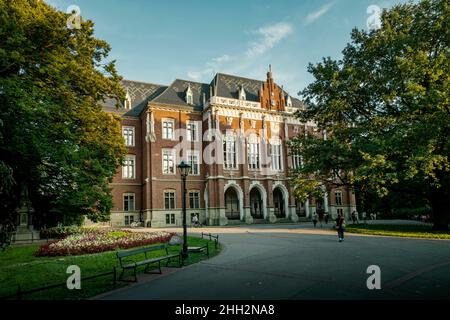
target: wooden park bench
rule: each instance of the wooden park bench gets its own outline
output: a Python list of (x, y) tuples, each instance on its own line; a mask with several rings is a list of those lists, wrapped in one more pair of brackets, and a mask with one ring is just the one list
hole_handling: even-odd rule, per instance
[[(147, 272), (151, 264), (158, 264), (159, 274), (162, 274), (161, 267), (161, 262), (166, 260), (166, 268), (172, 259), (177, 258), (178, 260), (179, 267), (181, 267), (182, 263), (181, 253), (169, 254), (168, 250), (169, 246), (165, 244), (155, 246), (140, 248), (132, 250), (122, 251), (117, 252), (116, 254), (120, 264), (122, 271), (119, 277), (121, 281), (125, 271), (126, 270), (134, 269), (134, 274), (135, 282), (137, 282), (137, 267), (145, 265), (144, 273), (153, 273), (151, 272)], [(148, 258), (146, 253), (161, 250), (165, 250), (165, 255), (161, 256)], [(144, 260), (136, 261), (138, 259), (133, 259), (131, 258), (144, 254)]]

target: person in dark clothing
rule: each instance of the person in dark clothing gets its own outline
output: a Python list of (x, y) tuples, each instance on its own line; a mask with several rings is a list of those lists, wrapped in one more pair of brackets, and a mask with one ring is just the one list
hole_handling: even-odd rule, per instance
[(351, 215), (351, 217), (353, 224), (356, 224), (357, 220), (356, 213), (356, 211), (353, 211)]
[(314, 227), (315, 229), (317, 224), (318, 218), (318, 217), (316, 213), (314, 212), (312, 219)]
[(324, 216), (325, 224), (328, 224), (329, 220), (329, 215), (327, 212)]
[(344, 240), (345, 223), (345, 219), (343, 215), (344, 214), (339, 214), (335, 221), (336, 221), (336, 229), (338, 233), (339, 242), (343, 242)]

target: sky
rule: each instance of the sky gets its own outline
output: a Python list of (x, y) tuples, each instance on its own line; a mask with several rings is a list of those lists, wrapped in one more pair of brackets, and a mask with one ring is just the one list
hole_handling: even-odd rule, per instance
[(168, 85), (176, 79), (182, 79), (210, 83), (215, 73), (220, 72), (261, 80), (265, 80), (269, 64), (271, 64), (275, 82), (283, 86), (294, 97), (314, 79), (307, 71), (308, 63), (319, 63), (323, 57), (341, 58), (341, 52), (350, 40), (350, 33), (353, 28), (368, 29), (368, 23), (375, 21), (378, 8), (388, 8), (408, 0), (220, 0), (75, 0), (46, 0), (60, 11), (66, 11), (72, 5), (78, 6), (84, 19), (92, 19), (95, 24), (95, 36), (108, 42), (113, 47), (109, 58), (117, 61), (117, 70), (126, 79)]

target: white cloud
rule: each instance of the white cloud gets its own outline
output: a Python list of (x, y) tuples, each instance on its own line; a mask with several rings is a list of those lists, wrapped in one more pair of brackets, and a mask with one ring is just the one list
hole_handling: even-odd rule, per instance
[(263, 54), (268, 50), (272, 48), (285, 37), (292, 33), (293, 29), (291, 25), (283, 22), (276, 24), (262, 27), (253, 32), (261, 36), (256, 42), (252, 42), (246, 53), (247, 57), (254, 57), (259, 56)]
[(226, 54), (223, 55), (219, 57), (211, 59), (213, 63), (221, 63), (231, 61), (233, 58), (230, 56)]
[(208, 62), (207, 62), (202, 70), (194, 71), (189, 71), (187, 75), (191, 79), (196, 80), (194, 81), (199, 81), (205, 78), (212, 78), (214, 75), (214, 73), (220, 71), (224, 64), (235, 60), (235, 57), (225, 54), (223, 55), (218, 57), (213, 58)]
[(310, 24), (317, 20), (325, 14), (333, 7), (335, 3), (333, 2), (329, 2), (331, 3), (326, 4), (319, 9), (319, 10), (309, 13), (306, 18), (306, 24)]
[(203, 68), (198, 70), (189, 71), (187, 75), (191, 80), (209, 82), (217, 72), (240, 75), (246, 77), (251, 77), (259, 79), (265, 74), (270, 63), (274, 64), (274, 61), (270, 61), (270, 57), (266, 53), (293, 32), (293, 25), (284, 22), (268, 25), (251, 31), (247, 33), (257, 38), (248, 43), (246, 50), (232, 54), (224, 54), (213, 58), (204, 64)]

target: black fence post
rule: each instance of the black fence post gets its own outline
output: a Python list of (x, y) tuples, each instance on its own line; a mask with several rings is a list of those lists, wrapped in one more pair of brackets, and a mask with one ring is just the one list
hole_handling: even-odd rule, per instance
[(22, 291), (20, 285), (18, 285), (17, 294), (17, 300), (22, 300)]
[(113, 266), (113, 288), (116, 288), (116, 282), (117, 284), (116, 275), (116, 268), (117, 267)]

